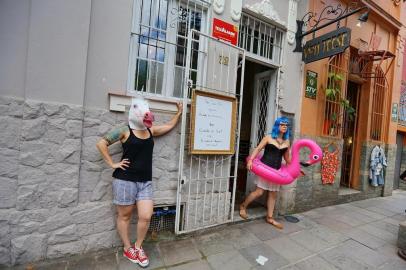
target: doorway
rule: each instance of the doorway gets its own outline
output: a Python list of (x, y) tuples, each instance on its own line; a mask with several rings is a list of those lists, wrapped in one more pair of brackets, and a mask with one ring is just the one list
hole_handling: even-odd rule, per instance
[(354, 153), (356, 149), (358, 144), (356, 130), (357, 130), (358, 116), (360, 97), (360, 85), (352, 81), (348, 81), (347, 90), (347, 95), (346, 97), (349, 102), (350, 106), (355, 109), (355, 113), (351, 114), (344, 111), (343, 132), (343, 143), (342, 160), (341, 173), (340, 186), (348, 188), (356, 188), (356, 181), (353, 180), (354, 174)]
[[(237, 174), (236, 205), (238, 205), (243, 201), (247, 194), (255, 189), (255, 175), (248, 171), (246, 167), (246, 159), (253, 150), (268, 131), (273, 123), (274, 119), (276, 91), (276, 70), (261, 64), (252, 61), (246, 60), (245, 64), (244, 87), (241, 121), (240, 140), (239, 158)], [(251, 206), (252, 207), (258, 206), (264, 200), (259, 200)], [(238, 78), (238, 86), (240, 82), (240, 78)]]
[(403, 134), (402, 134), (398, 132), (397, 134), (396, 141), (397, 146), (396, 157), (395, 165), (394, 176), (393, 189), (399, 189), (400, 182), (400, 178), (399, 177), (402, 172), (401, 169), (401, 165), (403, 148), (403, 144), (404, 138)]

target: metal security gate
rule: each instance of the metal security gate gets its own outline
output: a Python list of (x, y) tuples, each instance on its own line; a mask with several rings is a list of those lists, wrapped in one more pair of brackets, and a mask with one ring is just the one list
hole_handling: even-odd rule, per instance
[[(233, 221), (233, 217), (236, 186), (240, 128), (245, 60), (245, 50), (211, 37), (198, 31), (191, 29), (188, 34), (187, 43), (187, 51), (184, 80), (183, 97), (183, 109), (180, 141), (179, 164), (179, 176), (178, 180), (175, 231), (178, 234), (185, 233), (226, 223)], [(229, 119), (236, 122), (235, 155), (198, 155), (189, 153), (190, 129), (190, 116), (188, 106), (191, 94), (195, 89), (237, 98), (237, 110), (236, 119)], [(236, 83), (240, 77), (239, 85)]]

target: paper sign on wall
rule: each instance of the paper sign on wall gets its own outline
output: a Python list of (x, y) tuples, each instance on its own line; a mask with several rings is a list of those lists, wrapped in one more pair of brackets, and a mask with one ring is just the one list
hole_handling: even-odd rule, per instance
[(192, 99), (192, 110), (191, 119), (192, 123), (190, 152), (193, 154), (234, 154), (235, 133), (236, 121), (236, 99), (232, 97), (224, 96), (201, 91), (195, 90)]

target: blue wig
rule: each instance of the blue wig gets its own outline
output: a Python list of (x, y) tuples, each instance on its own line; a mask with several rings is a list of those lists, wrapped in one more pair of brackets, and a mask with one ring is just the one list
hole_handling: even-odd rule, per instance
[(269, 133), (274, 139), (278, 138), (279, 134), (279, 126), (281, 123), (286, 124), (287, 124), (288, 127), (286, 132), (283, 136), (283, 140), (285, 140), (289, 139), (290, 135), (289, 119), (285, 117), (279, 117), (276, 119), (271, 132)]

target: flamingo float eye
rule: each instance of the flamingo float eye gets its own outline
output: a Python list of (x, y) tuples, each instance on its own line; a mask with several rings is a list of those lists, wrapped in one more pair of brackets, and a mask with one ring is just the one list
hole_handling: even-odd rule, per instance
[(313, 155), (313, 159), (316, 160), (320, 159), (319, 158), (319, 155)]

